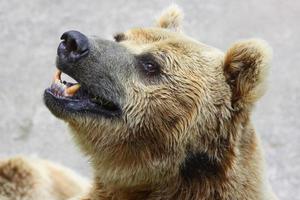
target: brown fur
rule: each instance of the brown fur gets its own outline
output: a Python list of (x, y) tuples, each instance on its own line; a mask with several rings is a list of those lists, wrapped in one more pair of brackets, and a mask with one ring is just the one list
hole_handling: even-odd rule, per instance
[[(181, 16), (178, 8), (170, 8), (158, 20), (156, 28), (136, 28), (117, 35), (115, 40), (136, 55), (152, 55), (162, 67), (159, 77), (139, 74), (123, 80), (126, 96), (123, 108), (123, 116), (119, 119), (94, 118), (82, 116), (74, 118), (65, 118), (73, 133), (77, 142), (83, 151), (90, 156), (94, 172), (93, 187), (85, 196), (73, 199), (90, 200), (246, 200), (272, 200), (276, 199), (271, 190), (264, 174), (263, 160), (261, 146), (250, 120), (251, 111), (255, 103), (263, 94), (267, 68), (269, 63), (270, 53), (268, 45), (263, 41), (254, 39), (237, 42), (225, 54), (219, 50), (191, 39), (179, 31)], [(62, 181), (55, 180), (57, 184)]]
[(158, 28), (142, 28), (132, 29), (122, 34), (122, 39), (116, 40), (136, 54), (151, 53), (164, 67), (162, 71), (163, 76), (160, 80), (145, 77), (143, 84), (137, 79), (126, 83), (128, 100), (124, 110), (124, 121), (94, 120), (84, 118), (69, 122), (78, 142), (85, 152), (91, 155), (95, 174), (94, 187), (86, 198), (91, 200), (114, 199), (122, 199), (126, 200), (139, 199), (156, 200), (160, 199), (185, 200), (218, 199), (222, 200), (245, 199), (249, 200), (266, 199), (275, 199), (265, 180), (260, 144), (251, 124), (250, 116), (253, 105), (263, 94), (265, 78), (270, 55), (269, 47), (264, 41), (252, 39), (238, 42), (231, 47), (225, 55), (221, 51), (195, 41), (178, 32), (172, 32), (163, 28), (177, 27), (178, 16), (173, 15), (178, 11), (171, 10), (164, 13), (158, 24)]
[(76, 175), (70, 170), (55, 164), (49, 163), (51, 162), (36, 159), (21, 157), (17, 157), (0, 161), (0, 200), (39, 200), (43, 199), (52, 200), (64, 200), (79, 194), (87, 190), (89, 186), (86, 180)]

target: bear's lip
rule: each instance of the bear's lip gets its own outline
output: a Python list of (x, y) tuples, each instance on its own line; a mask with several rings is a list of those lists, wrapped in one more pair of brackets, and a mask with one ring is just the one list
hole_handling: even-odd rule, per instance
[(95, 95), (91, 93), (88, 89), (83, 87), (84, 84), (67, 82), (60, 79), (63, 71), (57, 70), (54, 75), (52, 83), (50, 87), (45, 90), (44, 97), (46, 104), (50, 110), (56, 112), (56, 111), (52, 109), (62, 109), (65, 111), (75, 113), (90, 113), (103, 115), (109, 117), (114, 117), (120, 115), (121, 111), (120, 106), (113, 102), (108, 100), (103, 96)]

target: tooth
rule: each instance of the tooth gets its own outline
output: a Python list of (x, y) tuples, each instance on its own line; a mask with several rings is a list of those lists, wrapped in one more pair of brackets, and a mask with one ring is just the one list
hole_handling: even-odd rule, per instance
[(72, 86), (65, 89), (66, 95), (68, 96), (72, 96), (79, 90), (80, 86), (80, 84), (76, 84)]
[(53, 80), (54, 83), (60, 83), (61, 81), (61, 76), (62, 72), (59, 70), (57, 70), (54, 75)]

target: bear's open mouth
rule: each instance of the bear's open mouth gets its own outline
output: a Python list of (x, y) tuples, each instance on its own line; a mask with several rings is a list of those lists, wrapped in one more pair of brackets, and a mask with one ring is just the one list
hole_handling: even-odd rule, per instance
[(52, 106), (48, 104), (49, 100), (52, 102), (54, 101), (55, 107), (60, 107), (65, 110), (75, 112), (79, 112), (99, 114), (103, 114), (107, 116), (111, 117), (119, 115), (121, 111), (120, 106), (113, 102), (108, 100), (104, 96), (95, 95), (86, 88), (82, 87), (80, 83), (72, 83), (61, 80), (61, 76), (62, 72), (59, 70), (57, 70), (54, 76), (53, 81), (50, 88), (46, 89), (45, 94), (45, 100), (47, 105), (51, 107)]

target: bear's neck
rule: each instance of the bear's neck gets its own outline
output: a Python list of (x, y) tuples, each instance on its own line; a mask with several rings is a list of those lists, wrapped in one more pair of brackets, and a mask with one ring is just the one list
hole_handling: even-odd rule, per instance
[(189, 152), (186, 160), (176, 176), (166, 181), (156, 185), (142, 185), (131, 187), (116, 187), (104, 185), (101, 181), (101, 177), (95, 179), (94, 188), (91, 193), (94, 197), (90, 200), (106, 200), (110, 199), (131, 200), (154, 200), (158, 199), (173, 200), (189, 200), (210, 199), (214, 199), (219, 195), (216, 194), (217, 190), (224, 190), (220, 186), (224, 187), (229, 184), (229, 178), (227, 175), (230, 169), (226, 169), (226, 163), (223, 164), (217, 161), (211, 160), (207, 154), (196, 152), (198, 153)]
[[(90, 200), (107, 200), (111, 199), (134, 200), (154, 200), (158, 199), (173, 200), (199, 200), (204, 199), (208, 200), (217, 199), (224, 200), (230, 199), (229, 193), (230, 194), (236, 193), (233, 191), (238, 191), (241, 193), (248, 191), (243, 191), (243, 187), (253, 187), (253, 191), (257, 185), (252, 185), (250, 184), (242, 187), (237, 185), (242, 185), (241, 180), (247, 181), (247, 173), (254, 175), (256, 175), (251, 166), (252, 160), (251, 156), (256, 149), (257, 143), (255, 134), (251, 126), (243, 126), (239, 135), (243, 137), (234, 142), (238, 144), (235, 148), (230, 145), (226, 144), (226, 141), (222, 141), (224, 146), (219, 148), (214, 153), (218, 156), (213, 156), (208, 153), (204, 153), (200, 151), (188, 150), (185, 162), (181, 165), (177, 175), (161, 183), (154, 185), (144, 185), (125, 187), (117, 187), (105, 185), (101, 182), (101, 177), (96, 177), (94, 187), (90, 194)], [(238, 156), (234, 151), (238, 148)], [(236, 170), (243, 168), (243, 172)], [(247, 184), (245, 181), (243, 184)]]

